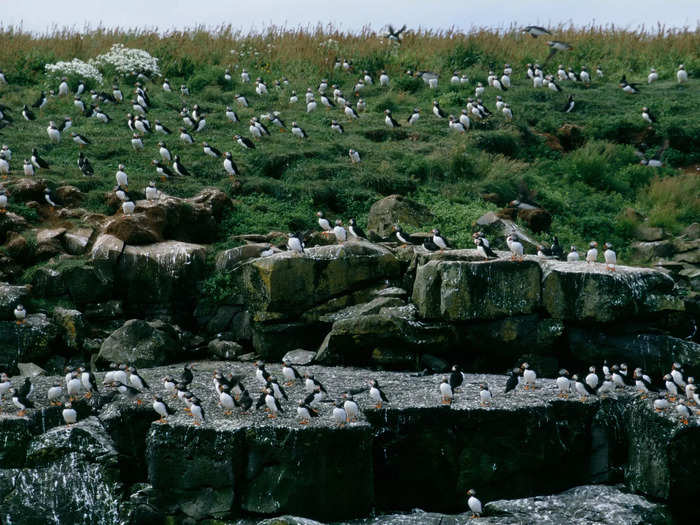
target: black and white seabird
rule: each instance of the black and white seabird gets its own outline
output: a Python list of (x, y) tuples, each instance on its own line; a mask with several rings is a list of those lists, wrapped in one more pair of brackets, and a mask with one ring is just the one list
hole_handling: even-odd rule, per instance
[(331, 225), (329, 220), (325, 218), (323, 212), (319, 210), (316, 214), (318, 218), (318, 223), (322, 230), (322, 232), (329, 233), (332, 231)]
[(506, 383), (505, 389), (504, 393), (507, 393), (513, 390), (517, 387), (519, 379), (521, 373), (521, 369), (517, 368), (511, 369), (511, 371)]
[(212, 157), (217, 158), (221, 156), (221, 152), (217, 149), (214, 147), (209, 145), (205, 140), (202, 144), (203, 148), (203, 152), (207, 155)]
[(551, 32), (544, 28), (540, 26), (529, 25), (522, 29), (522, 32), (529, 34), (531, 37), (536, 38), (540, 36), (547, 35), (551, 35)]
[(173, 162), (172, 166), (175, 173), (181, 176), (190, 176), (191, 174), (182, 163), (179, 156), (177, 155), (176, 155)]
[(375, 402), (375, 409), (381, 409), (383, 403), (389, 403), (388, 398), (380, 387), (378, 381), (374, 379), (370, 380), (370, 385), (369, 396), (371, 400)]
[(449, 382), (452, 389), (455, 390), (461, 386), (464, 380), (464, 375), (460, 369), (459, 365), (456, 364), (452, 366), (451, 371), (449, 378)]
[(535, 371), (531, 369), (528, 363), (524, 362), (521, 366), (523, 381), (525, 390), (532, 390), (536, 389), (536, 383), (537, 375)]
[(574, 95), (570, 94), (566, 104), (563, 110), (566, 114), (574, 110), (575, 104)]
[(401, 226), (397, 224), (393, 226), (393, 230), (397, 239), (405, 246), (408, 245), (420, 245), (422, 242), (422, 238), (417, 237), (406, 233)]
[(446, 405), (451, 405), (454, 395), (453, 390), (451, 386), (447, 377), (443, 377), (442, 381), (439, 386), (439, 390), (441, 395), (441, 404)]
[(486, 259), (493, 258), (497, 258), (498, 256), (490, 247), (484, 244), (484, 240), (479, 237), (474, 239), (476, 249), (480, 256)]
[(637, 94), (640, 92), (636, 84), (630, 83), (626, 81), (626, 75), (623, 75), (619, 83), (619, 87), (626, 93), (631, 94)]
[(395, 30), (391, 24), (387, 26), (387, 31), (385, 34), (385, 38), (397, 43), (401, 43), (402, 39), (402, 34), (408, 27), (404, 24), (399, 30)]
[(49, 169), (49, 165), (38, 153), (37, 148), (32, 148), (32, 154), (30, 158), (31, 162), (38, 169)]
[(24, 417), (26, 414), (26, 410), (30, 408), (35, 408), (32, 402), (14, 388), (10, 388), (9, 391), (13, 404), (20, 410), (17, 414), (18, 417)]
[(359, 153), (355, 150), (351, 148), (351, 149), (348, 150), (348, 155), (350, 159), (352, 164), (357, 164), (361, 162), (361, 159)]
[(159, 422), (162, 423), (166, 423), (168, 415), (172, 415), (176, 412), (169, 407), (160, 395), (155, 395), (152, 406), (154, 410), (160, 417)]
[(366, 234), (357, 224), (355, 218), (350, 218), (348, 225), (348, 230), (351, 236), (357, 239), (362, 239), (366, 238)]
[(225, 152), (224, 155), (223, 165), (224, 169), (229, 176), (234, 176), (239, 174), (238, 168), (232, 157), (232, 154), (229, 152)]
[(524, 249), (522, 243), (516, 240), (515, 235), (511, 234), (507, 236), (506, 241), (507, 245), (511, 252), (511, 260), (515, 260), (522, 261), (524, 254)]
[(469, 489), (467, 492), (468, 498), (467, 502), (468, 506), (472, 513), (472, 518), (479, 518), (482, 512), (482, 504), (480, 500), (476, 496), (476, 491), (473, 489)]
[(240, 135), (234, 135), (234, 138), (238, 144), (242, 146), (245, 149), (255, 149), (255, 144), (249, 139)]
[(319, 415), (318, 411), (313, 408), (304, 400), (300, 400), (298, 404), (297, 413), (299, 420), (299, 424), (305, 425), (309, 423), (312, 417), (318, 417)]
[(308, 136), (304, 130), (295, 122), (292, 122), (291, 132), (293, 135), (302, 139), (308, 138)]
[(25, 104), (22, 111), (23, 118), (28, 121), (32, 121), (36, 119), (36, 117), (32, 111), (28, 108), (26, 104)]
[(645, 107), (642, 108), (642, 119), (647, 122), (647, 123), (652, 124), (656, 123), (657, 121), (656, 117), (650, 112), (649, 108), (645, 106)]
[(400, 127), (400, 126), (397, 121), (393, 118), (391, 114), (391, 110), (387, 109), (384, 111), (385, 115), (385, 123), (388, 127), (395, 128)]

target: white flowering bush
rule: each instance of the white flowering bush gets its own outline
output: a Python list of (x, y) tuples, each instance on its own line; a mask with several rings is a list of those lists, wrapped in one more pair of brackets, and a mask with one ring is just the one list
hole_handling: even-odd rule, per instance
[(91, 63), (100, 67), (109, 66), (113, 67), (117, 72), (122, 74), (141, 73), (153, 75), (160, 75), (160, 70), (158, 64), (158, 59), (150, 55), (147, 51), (139, 49), (129, 48), (120, 43), (116, 43), (111, 48), (109, 52), (97, 56)]
[(69, 77), (75, 77), (82, 80), (94, 80), (96, 83), (101, 84), (103, 80), (103, 76), (97, 68), (92, 64), (90, 64), (76, 58), (69, 62), (62, 61), (52, 64), (45, 64), (45, 70), (48, 75), (64, 76)]

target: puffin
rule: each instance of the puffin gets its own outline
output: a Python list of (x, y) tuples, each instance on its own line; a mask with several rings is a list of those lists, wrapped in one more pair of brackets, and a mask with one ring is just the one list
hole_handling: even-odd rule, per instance
[(351, 236), (356, 239), (362, 239), (366, 238), (366, 234), (357, 224), (355, 218), (350, 218), (348, 225), (348, 230)]
[(344, 402), (340, 399), (334, 406), (331, 414), (333, 419), (338, 427), (342, 428), (348, 420), (348, 416), (346, 411), (344, 407)]
[(626, 75), (623, 75), (619, 83), (619, 87), (626, 93), (631, 94), (637, 94), (641, 91), (637, 88), (635, 84), (628, 83), (626, 79)]
[(570, 51), (574, 47), (565, 42), (553, 40), (554, 41), (547, 41), (547, 45), (550, 47), (550, 51), (545, 61), (545, 65), (558, 51)]
[(487, 383), (480, 384), (480, 402), (481, 406), (485, 406), (490, 405), (492, 400), (492, 396)]
[(418, 108), (414, 108), (411, 114), (407, 119), (407, 123), (408, 125), (412, 125), (416, 123), (419, 120), (420, 116), (420, 109)]
[(440, 109), (439, 102), (436, 100), (433, 101), (433, 106), (432, 110), (434, 115), (438, 118), (444, 118), (447, 116), (441, 108)]
[(310, 99), (307, 103), (307, 113), (309, 113), (316, 110), (317, 108), (317, 103), (315, 100), (314, 96), (312, 95)]
[(393, 118), (391, 114), (391, 110), (387, 109), (383, 112), (385, 113), (385, 123), (388, 127), (392, 128), (396, 128), (400, 127), (400, 124)]
[(37, 148), (32, 148), (32, 153), (30, 159), (31, 163), (38, 169), (49, 169), (49, 165), (39, 154)]
[(341, 134), (345, 133), (344, 132), (344, 127), (339, 123), (335, 120), (331, 120), (331, 130)]
[(166, 179), (174, 176), (174, 174), (169, 167), (156, 159), (153, 159), (151, 163), (156, 169), (156, 170), (160, 175), (162, 180), (166, 180)]
[(150, 386), (143, 377), (139, 375), (138, 370), (134, 367), (129, 367), (128, 370), (129, 374), (128, 379), (129, 377), (129, 383), (134, 387), (140, 390), (144, 390), (145, 389), (150, 390)]
[(304, 130), (295, 122), (292, 122), (291, 132), (293, 135), (302, 139), (308, 138), (308, 136)]
[(304, 253), (304, 244), (300, 233), (289, 233), (287, 241), (287, 249), (292, 252), (300, 253)]
[(54, 122), (55, 121), (50, 121), (49, 125), (47, 128), (47, 133), (49, 138), (51, 142), (55, 143), (59, 143), (61, 138), (61, 134)]
[(535, 371), (530, 368), (528, 363), (524, 362), (521, 366), (523, 381), (524, 379), (524, 390), (532, 390), (536, 389), (536, 383), (537, 375)]
[(112, 85), (112, 95), (115, 100), (115, 102), (119, 103), (123, 101), (123, 94), (121, 90), (117, 84)]
[(272, 389), (266, 388), (264, 391), (265, 395), (264, 400), (265, 405), (269, 410), (268, 418), (276, 418), (278, 414), (284, 412), (279, 401), (273, 394)]
[(238, 122), (239, 120), (238, 116), (234, 110), (229, 106), (226, 106), (225, 113), (226, 118), (231, 122)]
[(47, 398), (51, 406), (60, 406), (61, 404), (60, 400), (63, 395), (63, 388), (61, 383), (57, 380), (47, 391)]
[(209, 145), (205, 140), (202, 144), (203, 148), (203, 152), (207, 155), (215, 158), (219, 158), (221, 156), (221, 152), (217, 149), (214, 147)]
[(456, 364), (452, 366), (449, 378), (449, 384), (453, 391), (460, 387), (463, 383), (464, 379), (464, 375), (461, 371), (459, 365)]
[(242, 413), (247, 413), (252, 406), (253, 405), (253, 401), (248, 391), (243, 387), (238, 400), (234, 395), (234, 403), (242, 409)]
[(25, 309), (22, 304), (18, 304), (15, 308), (13, 312), (16, 322), (17, 325), (21, 325), (25, 323), (27, 314)]
[(234, 134), (234, 140), (241, 146), (245, 149), (255, 149), (256, 147), (254, 143), (249, 139), (240, 135), (236, 134), (235, 136)]
[(73, 139), (73, 141), (81, 147), (86, 146), (92, 144), (92, 143), (93, 142), (83, 135), (79, 134), (75, 132), (71, 132), (70, 134)]
[(600, 380), (596, 372), (596, 367), (592, 366), (589, 368), (589, 372), (586, 376), (584, 385), (586, 390), (589, 394), (595, 395), (598, 389)]
[(226, 173), (230, 176), (238, 175), (239, 173), (238, 167), (234, 161), (230, 152), (225, 152), (224, 155), (223, 166)]
[(185, 129), (185, 128), (181, 127), (179, 129), (180, 133), (179, 137), (181, 141), (185, 144), (193, 144), (194, 140), (190, 133)]
[(286, 381), (285, 385), (290, 386), (294, 384), (297, 379), (301, 379), (301, 375), (299, 373), (296, 368), (287, 361), (283, 359), (282, 362), (282, 374)]
[(86, 392), (85, 397), (87, 398), (91, 398), (94, 392), (95, 393), (99, 394), (98, 383), (96, 378), (93, 372), (88, 370), (81, 366), (78, 370), (80, 374), (81, 385)]
[(110, 116), (101, 110), (100, 106), (96, 107), (93, 113), (93, 117), (97, 119), (99, 121), (106, 124), (110, 122), (112, 120)]
[(115, 176), (118, 187), (128, 191), (128, 177), (125, 171), (125, 167), (123, 164), (119, 164), (118, 169)]
[(388, 75), (385, 70), (382, 70), (379, 77), (379, 82), (380, 86), (384, 87), (388, 87), (389, 85), (390, 79)]
[(683, 64), (680, 64), (676, 75), (678, 83), (680, 84), (684, 83), (688, 81), (688, 74)]
[(612, 249), (613, 247), (611, 243), (606, 242), (604, 245), (605, 249), (604, 253), (604, 257), (606, 265), (606, 270), (611, 271), (616, 271), (616, 253)]
[(254, 364), (255, 368), (255, 372), (256, 378), (262, 385), (266, 385), (270, 377), (270, 373), (265, 369), (265, 364), (261, 362), (255, 362)]
[(409, 245), (418, 245), (423, 241), (419, 238), (412, 235), (406, 233), (401, 226), (397, 224), (392, 227), (395, 235), (399, 242), (401, 242), (404, 246)]
[(580, 381), (578, 375), (574, 374), (571, 378), (571, 389), (577, 393), (581, 402), (583, 402), (587, 399), (588, 391), (586, 385)]
[(358, 420), (360, 411), (359, 407), (350, 393), (343, 393), (342, 396), (344, 400), (343, 407), (345, 411), (346, 415), (346, 422), (350, 423)]
[(24, 159), (23, 171), (26, 176), (31, 177), (35, 175), (35, 169), (33, 164), (31, 163), (29, 159)]
[(672, 365), (672, 369), (670, 375), (673, 381), (679, 388), (684, 389), (686, 385), (686, 383), (683, 378), (682, 369), (680, 363), (674, 362)]
[(149, 201), (153, 201), (158, 199), (158, 191), (156, 187), (156, 185), (154, 181), (150, 181), (148, 185), (145, 190), (145, 195), (147, 200)]
[(371, 400), (375, 402), (375, 409), (381, 409), (383, 403), (390, 403), (387, 397), (380, 387), (378, 381), (374, 379), (370, 380), (370, 385), (369, 396)]
[(349, 102), (345, 102), (344, 113), (350, 120), (359, 119), (359, 115)]
[(617, 365), (613, 365), (611, 372), (611, 378), (614, 384), (615, 388), (624, 388), (626, 385), (625, 380), (620, 372), (620, 367)]
[(62, 415), (63, 419), (67, 426), (77, 423), (77, 414), (76, 410), (72, 406), (72, 402), (67, 402), (64, 406), (62, 411)]
[(502, 112), (505, 118), (508, 122), (512, 121), (513, 117), (512, 111), (510, 108), (510, 104), (506, 103), (503, 108)]
[(34, 408), (33, 403), (29, 400), (25, 396), (18, 392), (14, 388), (10, 388), (9, 391), (13, 404), (20, 410), (17, 414), (18, 417), (25, 417), (27, 408)]
[(69, 372), (66, 377), (66, 392), (69, 396), (69, 401), (75, 401), (80, 394), (82, 387), (82, 382), (80, 377), (77, 371), (74, 370)]
[(218, 388), (219, 394), (219, 404), (224, 410), (224, 415), (232, 415), (235, 406), (235, 402), (233, 397), (230, 392), (230, 386), (226, 384), (220, 384)]
[(335, 221), (335, 226), (333, 229), (333, 233), (338, 241), (343, 244), (347, 239), (347, 230), (343, 226), (341, 218)]
[(361, 160), (359, 153), (355, 150), (351, 148), (351, 149), (348, 150), (348, 155), (350, 159), (352, 164), (358, 164), (362, 161)]
[(122, 203), (122, 210), (125, 216), (126, 215), (131, 215), (134, 213), (135, 209), (135, 203), (127, 193)]
[(653, 403), (654, 409), (657, 412), (661, 412), (667, 410), (671, 406), (668, 399), (667, 400), (667, 395), (663, 393), (659, 393)]
[(275, 398), (288, 400), (288, 396), (282, 386), (281, 387), (274, 377), (270, 377), (265, 386), (271, 390)]
[(408, 27), (404, 24), (399, 30), (394, 30), (393, 26), (390, 23), (387, 28), (387, 32), (385, 33), (385, 37), (395, 43), (400, 44), (402, 41), (402, 34)]
[(598, 389), (597, 394), (602, 397), (606, 397), (605, 394), (609, 393), (613, 393), (615, 389), (615, 384), (610, 374), (606, 374), (603, 381)]
[(571, 245), (570, 250), (570, 251), (567, 255), (567, 262), (577, 262), (580, 260), (579, 253), (578, 253), (575, 245)]
[(176, 412), (169, 407), (159, 394), (153, 397), (153, 402), (152, 406), (154, 411), (160, 416), (159, 423), (166, 423), (168, 415), (172, 415)]
[[(3, 179), (7, 178), (10, 172), (10, 164), (5, 158), (4, 154), (0, 151), (0, 175)], [(7, 203), (6, 196), (4, 189), (2, 194), (5, 198), (2, 208), (4, 209)]]
[(37, 99), (32, 105), (33, 108), (37, 108), (39, 109), (43, 108), (46, 104), (48, 100), (48, 98), (45, 91), (42, 91)]
[(4, 398), (5, 394), (12, 388), (12, 384), (10, 380), (8, 375), (3, 371), (0, 375), (0, 399)]
[(246, 69), (244, 68), (243, 68), (240, 76), (241, 78), (241, 82), (244, 83), (249, 83), (250, 81), (250, 76)]
[(192, 363), (188, 363), (184, 365), (179, 384), (186, 388), (190, 385), (194, 377), (192, 371), (196, 366)]
[(36, 117), (32, 111), (28, 108), (26, 104), (23, 107), (22, 113), (23, 117), (26, 121), (32, 121), (36, 119)]
[(506, 394), (511, 391), (515, 390), (518, 384), (519, 378), (521, 371), (518, 367), (511, 370), (507, 380), (504, 392)]
[(476, 491), (473, 489), (469, 489), (467, 492), (468, 498), (467, 502), (468, 506), (472, 513), (472, 518), (479, 518), (482, 512), (482, 504), (480, 500), (476, 496)]
[(574, 95), (570, 94), (568, 98), (567, 102), (563, 110), (565, 113), (569, 113), (574, 110), (575, 104)]
[(568, 397), (571, 390), (571, 382), (569, 378), (569, 372), (565, 369), (561, 369), (558, 376), (556, 380), (556, 384), (559, 392), (557, 397), (564, 398)]
[(449, 383), (448, 377), (443, 377), (443, 378), (439, 386), (441, 397), (441, 404), (446, 405), (451, 405), (453, 398), (453, 390)]
[(511, 260), (523, 261), (524, 249), (522, 243), (516, 240), (513, 234), (507, 235), (506, 241), (507, 245), (511, 252)]
[(190, 173), (180, 161), (180, 158), (177, 154), (174, 158), (173, 165), (172, 164), (173, 169), (178, 175), (183, 176), (188, 176), (192, 175)]
[(304, 425), (309, 424), (311, 417), (318, 417), (320, 413), (313, 408), (304, 400), (300, 400), (298, 404), (297, 410), (297, 414), (299, 418), (299, 424)]
[(298, 102), (298, 97), (296, 91), (292, 91), (290, 96), (289, 101), (290, 104), (294, 104)]
[(324, 215), (322, 211), (318, 211), (316, 214), (318, 218), (318, 223), (324, 233), (330, 233), (332, 229), (330, 223), (330, 221), (324, 217)]
[(134, 133), (132, 136), (131, 143), (133, 149), (135, 150), (139, 150), (144, 148), (143, 142), (140, 135), (138, 133)]
[(198, 426), (201, 424), (205, 423), (205, 413), (204, 409), (201, 405), (201, 401), (197, 398), (193, 398), (193, 400), (190, 406), (190, 411), (193, 417), (194, 421), (194, 425)]
[(531, 25), (524, 27), (521, 31), (528, 34), (533, 38), (537, 38), (544, 35), (551, 35), (551, 32), (544, 28), (540, 26)]
[(432, 231), (432, 241), (439, 249), (441, 251), (445, 250), (450, 248), (449, 244), (448, 244), (446, 239), (442, 236), (441, 236), (440, 232), (436, 227)]
[(656, 123), (657, 121), (656, 117), (650, 112), (649, 108), (645, 106), (645, 107), (642, 108), (642, 113), (641, 115), (643, 120), (650, 124), (650, 125)]
[(690, 409), (685, 403), (684, 401), (680, 401), (675, 407), (676, 412), (678, 415), (682, 424), (687, 425), (689, 424), (689, 419), (693, 413)]
[(145, 135), (152, 132), (149, 121), (140, 116), (135, 116), (133, 122), (133, 128), (137, 131)]
[(595, 241), (591, 241), (589, 245), (589, 249), (586, 254), (586, 263), (596, 263), (598, 256), (598, 248), (597, 250), (598, 243)]

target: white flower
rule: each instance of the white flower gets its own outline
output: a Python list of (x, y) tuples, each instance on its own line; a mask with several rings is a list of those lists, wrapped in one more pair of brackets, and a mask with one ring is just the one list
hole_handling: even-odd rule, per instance
[(70, 62), (61, 61), (54, 64), (45, 64), (45, 70), (47, 74), (64, 76), (73, 75), (77, 76), (83, 79), (93, 79), (100, 85), (104, 79), (98, 69), (94, 65), (75, 58)]
[(108, 53), (100, 55), (90, 62), (93, 64), (100, 65), (108, 64), (113, 66), (119, 73), (128, 74), (133, 72), (158, 75), (160, 72), (158, 65), (158, 59), (150, 55), (147, 51), (139, 49), (126, 48), (121, 42), (113, 45)]

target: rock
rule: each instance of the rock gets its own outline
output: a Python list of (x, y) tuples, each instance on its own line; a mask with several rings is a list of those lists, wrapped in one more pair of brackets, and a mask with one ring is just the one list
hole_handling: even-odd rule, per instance
[(214, 358), (229, 360), (243, 353), (243, 347), (238, 343), (230, 341), (223, 341), (215, 338), (214, 340), (210, 341), (207, 347), (209, 354)]
[(661, 240), (660, 241), (646, 242), (635, 242), (630, 245), (630, 256), (632, 260), (644, 263), (652, 262), (656, 259), (670, 257), (674, 254), (674, 249), (670, 240)]
[(551, 225), (552, 217), (550, 213), (545, 210), (540, 208), (534, 209), (519, 209), (517, 213), (517, 218), (521, 221), (534, 233), (548, 231)]
[(37, 365), (33, 363), (18, 363), (19, 375), (22, 376), (31, 378), (42, 375), (46, 375), (46, 371)]
[(26, 266), (30, 265), (34, 262), (36, 249), (36, 243), (30, 243), (25, 236), (14, 232), (8, 232), (7, 237), (7, 241), (5, 247), (7, 254), (11, 256), (14, 260), (19, 262)]
[(374, 203), (371, 207), (369, 212), (367, 225), (368, 231), (372, 231), (382, 238), (389, 238), (393, 232), (393, 226), (398, 224), (410, 230), (417, 228), (422, 228), (434, 222), (435, 218), (431, 211), (425, 206), (400, 195), (395, 194), (384, 198)]
[(581, 126), (570, 124), (563, 124), (557, 131), (556, 137), (564, 150), (565, 151), (571, 151), (581, 146), (585, 143), (586, 139), (584, 132), (584, 128)]
[(296, 349), (288, 352), (283, 356), (283, 360), (289, 364), (297, 366), (301, 366), (310, 365), (313, 361), (316, 355), (316, 352), (314, 352), (302, 349)]
[(60, 267), (58, 280), (63, 284), (65, 291), (74, 303), (78, 304), (93, 303), (109, 300), (113, 294), (114, 276), (110, 267), (79, 259), (75, 259), (69, 263), (65, 263)]
[(425, 354), (421, 356), (421, 362), (420, 367), (426, 369), (430, 372), (434, 373), (447, 372), (450, 368), (449, 363), (438, 357), (434, 356), (430, 354)]
[(309, 348), (317, 348), (322, 341), (327, 329), (327, 325), (319, 323), (297, 322), (279, 322), (275, 323), (255, 323), (251, 324), (252, 334), (252, 346), (260, 358), (269, 361), (279, 361), (285, 353), (296, 348), (304, 347)]
[(26, 220), (21, 216), (9, 211), (0, 215), (0, 244), (5, 243), (9, 232), (19, 232), (27, 228), (28, 224)]
[(163, 232), (165, 228), (166, 215), (164, 209), (156, 206), (151, 206), (144, 210), (129, 215), (119, 214), (112, 218), (107, 220), (102, 229), (102, 233), (113, 236), (129, 245), (141, 246), (156, 243), (164, 240)]
[(700, 222), (694, 222), (684, 229), (681, 235), (689, 240), (695, 240), (700, 239)]
[(81, 204), (85, 196), (77, 187), (69, 185), (65, 185), (56, 188), (54, 192), (57, 201), (64, 206), (74, 208)]
[(63, 246), (68, 253), (72, 255), (80, 255), (86, 252), (94, 231), (90, 228), (75, 228), (65, 233), (63, 237)]
[(375, 295), (382, 297), (394, 297), (405, 298), (408, 294), (408, 292), (402, 288), (396, 287), (387, 287), (376, 292)]
[(33, 314), (29, 313), (21, 326), (12, 321), (0, 321), (0, 368), (13, 368), (17, 362), (40, 362), (56, 350), (55, 346), (59, 338), (59, 332), (55, 324), (51, 322), (45, 314)]
[(637, 226), (634, 233), (635, 237), (640, 241), (651, 242), (663, 240), (665, 236), (663, 228), (652, 227), (642, 224)]
[(635, 401), (625, 413), (624, 425), (629, 436), (628, 448), (629, 460), (625, 470), (625, 480), (632, 489), (655, 499), (669, 500), (675, 513), (686, 518), (691, 518), (694, 514), (693, 506), (688, 506), (688, 501), (697, 496), (697, 489), (694, 483), (694, 474), (700, 466), (700, 428), (697, 424), (688, 426), (681, 424), (674, 410), (660, 414), (654, 411), (651, 399)]
[(229, 249), (218, 253), (216, 257), (216, 269), (220, 271), (230, 271), (234, 269), (243, 262), (249, 259), (260, 257), (262, 252), (269, 249), (271, 245), (268, 243), (255, 243), (251, 244), (247, 244)]
[(78, 310), (59, 307), (55, 307), (53, 311), (53, 317), (62, 330), (63, 340), (65, 347), (74, 351), (80, 349), (85, 335), (85, 324), (83, 318), (83, 314)]
[(404, 306), (404, 301), (396, 297), (383, 297), (377, 297), (367, 303), (364, 303), (348, 307), (332, 313), (320, 317), (320, 321), (332, 323), (338, 320), (362, 316), (366, 315), (377, 314), (382, 308), (391, 307)]
[(122, 302), (118, 300), (114, 300), (110, 301), (106, 301), (95, 304), (87, 305), (85, 309), (85, 317), (92, 320), (109, 319), (113, 319), (121, 317), (123, 314), (123, 309)]
[(695, 265), (700, 265), (700, 248), (694, 250), (678, 254), (673, 257), (673, 260), (679, 262), (687, 263)]
[(38, 201), (44, 201), (44, 194), (46, 187), (46, 179), (23, 177), (10, 181), (7, 185), (8, 192), (11, 196), (13, 201), (19, 202)]
[(130, 364), (140, 368), (172, 362), (182, 350), (179, 343), (177, 333), (173, 327), (160, 321), (147, 322), (139, 319), (133, 319), (128, 321), (120, 328), (114, 332), (102, 343), (98, 357), (104, 362), (114, 362)]
[(673, 522), (670, 513), (662, 506), (651, 502), (638, 495), (629, 493), (623, 486), (589, 485), (572, 488), (559, 494), (547, 496), (539, 496), (516, 500), (499, 500), (486, 503), (483, 511), (490, 517), (480, 520), (488, 525), (523, 523), (555, 524), (562, 523), (573, 525), (587, 525), (593, 523), (603, 525), (634, 524), (659, 525), (669, 525)]
[[(0, 449), (0, 469), (18, 468), (23, 467), (26, 461), (26, 451), (32, 435), (32, 431), (30, 421), (25, 418), (12, 418), (3, 416), (0, 420), (0, 435), (3, 445)], [(0, 487), (3, 485), (0, 480)]]
[(206, 246), (175, 241), (167, 241), (145, 246), (124, 246), (124, 243), (115, 237), (103, 234), (96, 239), (92, 249), (92, 260), (102, 266), (106, 265), (112, 268), (121, 285), (115, 290), (120, 298), (131, 304), (154, 303), (166, 304), (178, 298), (191, 298), (197, 294), (196, 283), (204, 276), (205, 268)]
[(256, 259), (244, 264), (235, 274), (236, 286), (242, 301), (254, 315), (254, 320), (292, 318), (299, 316), (303, 311), (337, 296), (365, 287), (379, 281), (398, 276), (400, 269), (399, 263), (389, 250), (381, 246), (367, 242), (352, 242), (341, 245), (327, 246), (307, 249), (304, 255), (288, 252), (283, 252), (269, 257)]
[(4, 282), (0, 282), (0, 320), (14, 320), (14, 310), (17, 304), (25, 303), (31, 292), (31, 286), (27, 285), (13, 285)]
[(670, 296), (674, 286), (673, 280), (660, 272), (643, 268), (635, 268), (617, 265), (615, 272), (606, 271), (604, 264), (589, 265), (582, 263), (573, 263), (553, 261), (543, 261), (542, 294), (542, 302), (548, 313), (554, 318), (568, 320), (606, 322), (669, 310), (682, 310), (682, 302)]
[(700, 374), (700, 344), (690, 341), (666, 335), (656, 334), (624, 334), (606, 333), (588, 328), (569, 327), (567, 333), (571, 352), (583, 363), (599, 362), (606, 359), (612, 362), (624, 362), (642, 367), (645, 372), (652, 377), (661, 377), (670, 371), (669, 363), (678, 362), (682, 364), (687, 374), (694, 375)]
[(458, 321), (478, 319), (485, 320), (508, 316), (531, 313), (540, 307), (540, 268), (536, 261), (513, 262), (505, 260), (497, 260), (488, 262), (432, 261), (417, 268), (412, 300), (422, 318)]
[(36, 243), (40, 244), (52, 242), (59, 239), (66, 231), (66, 228), (54, 228), (52, 229), (40, 229), (36, 230)]

